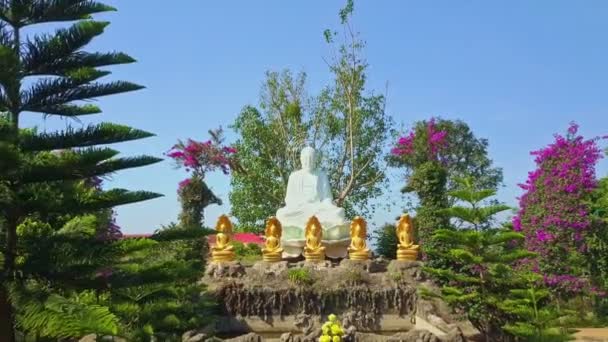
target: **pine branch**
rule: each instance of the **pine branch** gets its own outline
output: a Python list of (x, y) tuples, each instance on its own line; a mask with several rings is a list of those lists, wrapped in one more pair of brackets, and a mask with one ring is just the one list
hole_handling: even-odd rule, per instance
[(46, 115), (55, 115), (65, 117), (75, 117), (83, 115), (100, 114), (101, 110), (98, 106), (90, 104), (84, 105), (65, 104), (61, 105), (42, 106), (38, 108), (38, 112), (44, 113)]
[(19, 62), (18, 57), (17, 57), (13, 48), (5, 45), (0, 45), (0, 85), (3, 89), (5, 94), (9, 93), (12, 89), (16, 89), (16, 85), (15, 81), (17, 78)]
[(71, 70), (84, 67), (96, 67), (117, 64), (129, 63), (135, 61), (127, 55), (113, 53), (109, 54), (87, 53), (79, 50), (88, 44), (95, 37), (103, 33), (108, 22), (84, 21), (73, 25), (69, 28), (57, 30), (54, 35), (45, 35), (35, 36), (25, 42), (25, 52), (23, 58), (23, 68), (26, 76), (39, 75), (55, 75), (60, 76)]
[(13, 1), (3, 0), (0, 4), (0, 19), (5, 21), (18, 28), (29, 25), (48, 22), (69, 21), (73, 21), (85, 19), (89, 19), (92, 14), (109, 11), (115, 11), (114, 8), (94, 1), (84, 0), (17, 0)]
[(71, 81), (64, 81), (52, 80), (50, 81), (46, 80), (42, 81), (33, 88), (23, 94), (23, 104), (21, 108), (22, 111), (40, 112), (45, 113), (45, 108), (64, 104), (75, 101), (84, 100), (143, 89), (144, 87), (130, 82), (118, 81), (107, 83), (94, 83), (82, 85), (73, 88), (68, 85)]
[(34, 134), (23, 132), (20, 137), (20, 146), (22, 150), (30, 152), (35, 151), (54, 150), (109, 144), (147, 138), (155, 135), (145, 131), (132, 128), (127, 126), (109, 123), (94, 124), (82, 129), (75, 129), (68, 127), (63, 131), (50, 133)]
[(27, 202), (23, 207), (24, 214), (37, 213), (44, 215), (51, 213), (54, 214), (66, 214), (79, 215), (98, 212), (101, 210), (108, 209), (117, 206), (144, 201), (164, 196), (161, 194), (145, 191), (131, 191), (124, 189), (112, 189), (84, 198), (77, 198), (69, 197), (58, 199), (54, 202), (50, 202), (45, 199), (31, 198)]
[(25, 24), (29, 25), (48, 22), (72, 21), (90, 18), (92, 14), (111, 11), (116, 11), (115, 7), (108, 6), (96, 1), (84, 0), (37, 0), (32, 3), (29, 15)]
[(162, 159), (148, 156), (118, 158), (105, 161), (102, 163), (94, 163), (94, 159), (88, 160), (84, 158), (66, 161), (56, 164), (44, 165), (28, 168), (23, 171), (21, 181), (24, 183), (34, 183), (65, 180), (76, 180), (105, 175), (121, 170), (149, 165), (162, 161)]
[(8, 29), (8, 25), (4, 22), (0, 21), (0, 45), (6, 46), (9, 47), (12, 45), (13, 41), (12, 35)]

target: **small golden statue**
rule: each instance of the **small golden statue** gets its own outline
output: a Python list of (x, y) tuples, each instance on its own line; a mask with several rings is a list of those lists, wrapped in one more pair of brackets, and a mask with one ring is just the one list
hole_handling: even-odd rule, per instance
[(322, 238), (322, 228), (320, 223), (316, 216), (312, 216), (308, 221), (306, 225), (305, 231), (306, 243), (304, 249), (304, 255), (306, 260), (309, 261), (319, 262), (324, 260), (325, 254), (324, 255), (325, 247), (321, 244)]
[(365, 220), (361, 217), (357, 216), (352, 222), (350, 227), (351, 243), (348, 249), (349, 254), (349, 258), (353, 260), (369, 260), (370, 250), (366, 247), (367, 228), (367, 224)]
[(267, 262), (277, 262), (282, 260), (282, 254), (283, 250), (280, 245), (280, 241), (282, 233), (282, 227), (280, 221), (275, 217), (271, 217), (268, 221), (265, 230), (265, 246), (262, 250), (263, 256), (263, 260)]
[(231, 243), (232, 233), (232, 224), (229, 219), (226, 215), (221, 215), (218, 219), (216, 226), (216, 241), (215, 246), (212, 247), (212, 262), (218, 263), (219, 262), (227, 262), (234, 261), (235, 257), (234, 248)]
[(408, 214), (403, 214), (397, 224), (397, 228), (396, 228), (398, 240), (399, 242), (397, 252), (397, 260), (408, 261), (413, 261), (417, 260), (418, 253), (419, 249), (419, 245), (414, 245), (413, 234), (413, 226), (411, 218)]

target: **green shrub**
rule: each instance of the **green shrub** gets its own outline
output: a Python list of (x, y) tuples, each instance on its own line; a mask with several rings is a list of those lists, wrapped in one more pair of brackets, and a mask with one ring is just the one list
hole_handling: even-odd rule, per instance
[(249, 244), (245, 244), (241, 242), (237, 241), (233, 241), (234, 250), (236, 255), (237, 260), (242, 261), (253, 261), (260, 260), (262, 255), (261, 249), (259, 245), (251, 243)]
[(381, 227), (373, 232), (373, 239), (376, 245), (375, 250), (376, 254), (383, 256), (389, 259), (394, 259), (396, 256), (398, 241), (394, 224), (386, 223)]
[(313, 277), (309, 269), (305, 268), (293, 268), (288, 270), (288, 278), (291, 283), (295, 285), (311, 285), (314, 281)]

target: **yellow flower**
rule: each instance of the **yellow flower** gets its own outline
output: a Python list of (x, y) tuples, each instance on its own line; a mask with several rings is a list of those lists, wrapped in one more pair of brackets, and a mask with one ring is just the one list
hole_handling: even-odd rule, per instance
[(332, 340), (330, 336), (322, 336), (319, 338), (319, 342), (332, 342)]
[(343, 333), (343, 331), (339, 324), (333, 324), (332, 323), (331, 328), (332, 335), (342, 335)]
[(341, 337), (339, 336), (334, 336), (331, 342), (341, 342)]

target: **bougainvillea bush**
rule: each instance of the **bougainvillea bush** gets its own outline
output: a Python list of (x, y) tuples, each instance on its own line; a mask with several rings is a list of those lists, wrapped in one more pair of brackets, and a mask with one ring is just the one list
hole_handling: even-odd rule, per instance
[(240, 170), (236, 157), (236, 148), (224, 145), (223, 132), (221, 128), (209, 131), (211, 139), (203, 142), (190, 139), (184, 142), (179, 141), (166, 155), (175, 161), (178, 167), (182, 168), (191, 173), (190, 177), (180, 182), (178, 188), (178, 195), (182, 208), (179, 219), (182, 227), (203, 226), (204, 210), (210, 204), (222, 205), (222, 201), (210, 189), (205, 182), (206, 173), (219, 170), (226, 174), (233, 170)]
[(598, 161), (602, 156), (602, 152), (598, 145), (599, 138), (586, 139), (578, 134), (578, 125), (571, 123), (565, 136), (556, 134), (554, 142), (542, 149), (530, 153), (535, 156), (536, 169), (529, 173), (527, 181), (519, 185), (525, 192), (519, 199), (520, 208), (513, 220), (514, 229), (525, 234), (525, 246), (530, 250), (539, 254), (539, 258), (528, 264), (533, 270), (543, 275), (545, 283), (553, 289), (555, 293), (563, 297), (590, 289), (585, 256), (588, 250), (586, 239), (592, 226), (592, 218), (587, 200), (597, 186), (595, 167)]

